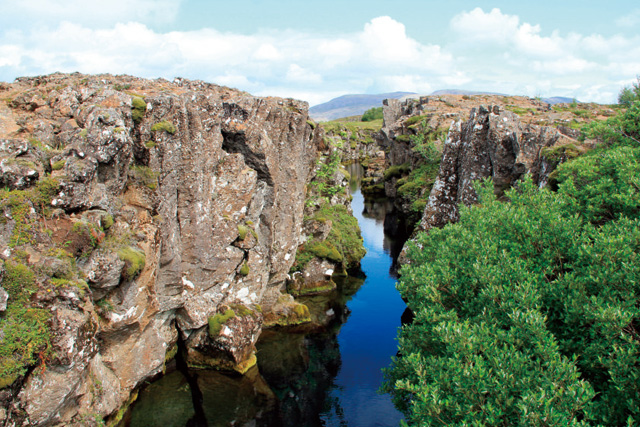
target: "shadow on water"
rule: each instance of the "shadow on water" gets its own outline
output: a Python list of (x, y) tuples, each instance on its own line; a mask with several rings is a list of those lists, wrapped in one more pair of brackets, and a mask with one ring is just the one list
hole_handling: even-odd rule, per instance
[[(396, 268), (394, 261), (407, 237), (401, 231), (403, 225), (392, 218), (393, 206), (388, 200), (365, 201), (358, 189), (363, 169), (357, 164), (350, 168), (354, 215), (358, 219), (367, 251), (360, 271), (350, 272), (350, 276), (335, 279), (339, 287), (332, 294), (300, 298), (311, 310), (313, 327), (276, 328), (263, 331), (257, 345), (259, 364), (243, 376), (213, 371), (189, 370), (177, 359), (178, 369), (143, 388), (122, 425), (127, 426), (210, 426), (245, 425), (258, 426), (397, 426), (403, 416), (392, 406), (390, 396), (377, 393), (382, 381), (381, 369), (387, 367), (397, 350), (396, 337), (401, 317), (406, 307), (395, 288)], [(384, 233), (396, 229), (397, 234)], [(333, 319), (327, 324), (326, 317)]]

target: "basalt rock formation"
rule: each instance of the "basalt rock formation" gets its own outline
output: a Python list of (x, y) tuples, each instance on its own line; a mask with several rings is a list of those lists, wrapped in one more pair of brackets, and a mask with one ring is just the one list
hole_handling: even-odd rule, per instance
[[(417, 225), (419, 229), (427, 230), (457, 220), (459, 204), (469, 205), (477, 201), (473, 182), (486, 178), (492, 179), (498, 193), (502, 193), (525, 174), (530, 174), (535, 182), (542, 186), (546, 185), (550, 175), (559, 163), (588, 149), (590, 145), (576, 141), (580, 133), (569, 126), (611, 114), (610, 110), (598, 105), (582, 104), (578, 106), (562, 105), (553, 106), (536, 99), (487, 95), (467, 96), (448, 95), (424, 97), (402, 101), (392, 99), (384, 101), (384, 123), (380, 136), (380, 143), (387, 150), (387, 168), (396, 168), (397, 174), (386, 173), (384, 185), (386, 195), (395, 199), (396, 208), (405, 215), (420, 205), (414, 201), (422, 201), (421, 217)], [(408, 176), (416, 180), (414, 184), (406, 181), (408, 172), (425, 166), (424, 145), (427, 141), (443, 153), (438, 165), (431, 170), (432, 176), (422, 177)], [(412, 197), (404, 197), (403, 191)]]
[(501, 194), (525, 174), (531, 175), (534, 182), (544, 185), (552, 168), (542, 152), (546, 148), (570, 144), (574, 141), (563, 135), (556, 128), (532, 125), (523, 125), (515, 114), (495, 106), (481, 106), (471, 111), (469, 118), (466, 122), (458, 121), (452, 124), (445, 143), (439, 172), (431, 191), (419, 228), (425, 230), (435, 227), (443, 227), (446, 223), (458, 221), (458, 205), (463, 204), (468, 206), (478, 201), (473, 182), (487, 178), (492, 178), (497, 194)]
[[(6, 201), (2, 205), (4, 219), (0, 224), (0, 256), (8, 266), (20, 265), (35, 273), (29, 303), (50, 313), (50, 346), (39, 362), (18, 368), (0, 384), (0, 399), (5, 425), (88, 425), (115, 414), (130, 398), (131, 392), (144, 381), (161, 372), (168, 357), (174, 354), (179, 333), (189, 347), (186, 355), (195, 354), (194, 365), (211, 359), (210, 351), (229, 355), (230, 364), (249, 364), (263, 320), (280, 298), (299, 243), (303, 219), (305, 188), (313, 174), (321, 131), (308, 124), (307, 103), (275, 98), (257, 98), (238, 91), (198, 81), (147, 80), (124, 76), (55, 75), (20, 79), (0, 87), (0, 181), (24, 201), (25, 213)], [(52, 188), (50, 206), (23, 195), (45, 181)], [(233, 306), (236, 316), (214, 334), (209, 333), (212, 318)], [(9, 307), (13, 293), (7, 287)]]

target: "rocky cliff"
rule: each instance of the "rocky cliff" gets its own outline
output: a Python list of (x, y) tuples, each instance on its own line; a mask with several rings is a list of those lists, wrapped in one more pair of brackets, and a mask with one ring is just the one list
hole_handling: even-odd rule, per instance
[(563, 104), (552, 106), (538, 99), (489, 95), (462, 96), (448, 95), (425, 97), (400, 101), (394, 99), (386, 100), (383, 108), (384, 125), (380, 134), (380, 143), (387, 151), (387, 171), (384, 178), (384, 189), (387, 196), (395, 199), (396, 208), (405, 214), (417, 214), (419, 228), (441, 227), (448, 222), (457, 220), (457, 210), (460, 203), (468, 205), (475, 202), (474, 181), (486, 178), (492, 178), (498, 192), (502, 192), (525, 174), (531, 174), (535, 182), (543, 186), (558, 163), (589, 149), (589, 144), (577, 141), (581, 131), (575, 130), (579, 125), (594, 119), (602, 119), (615, 113), (605, 106), (590, 104)]
[(250, 363), (263, 320), (281, 297), (301, 236), (305, 191), (315, 164), (319, 133), (307, 121), (307, 103), (274, 98), (258, 98), (230, 89), (196, 81), (146, 80), (123, 76), (54, 75), (21, 79), (0, 86), (0, 177), (3, 183), (0, 253), (7, 272), (3, 286), (8, 293), (8, 307), (0, 316), (0, 333), (9, 336), (11, 325), (25, 321), (18, 307), (19, 278), (25, 278), (29, 291), (22, 304), (43, 313), (40, 341), (22, 342), (30, 348), (3, 355), (0, 377), (1, 425), (88, 425), (109, 416), (113, 419), (138, 385), (162, 371), (166, 360), (175, 352), (178, 334), (186, 344), (193, 365), (223, 363), (243, 370)]

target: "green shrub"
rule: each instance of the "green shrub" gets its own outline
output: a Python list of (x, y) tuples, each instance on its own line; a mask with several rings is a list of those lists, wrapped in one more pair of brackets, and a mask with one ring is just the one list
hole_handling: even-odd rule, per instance
[(208, 319), (208, 326), (209, 336), (212, 338), (216, 338), (220, 333), (224, 324), (229, 320), (235, 317), (236, 315), (233, 309), (228, 309), (222, 314), (218, 313)]
[(407, 245), (408, 264), (402, 269), (398, 288), (416, 317), (413, 323), (403, 327), (399, 340), (399, 356), (386, 373), (384, 390), (392, 393), (395, 404), (404, 412), (409, 425), (605, 425), (610, 426), (633, 425), (640, 420), (640, 341), (637, 336), (640, 314), (640, 214), (637, 208), (638, 149), (619, 147), (580, 157), (561, 166), (558, 193), (538, 189), (529, 178), (505, 194), (509, 203), (497, 201), (492, 184), (477, 187), (481, 205), (460, 210), (460, 222), (418, 234), (416, 241)]
[(373, 107), (375, 108), (368, 109), (362, 116), (361, 121), (364, 122), (369, 122), (383, 118), (383, 107)]
[(640, 210), (640, 148), (624, 147), (616, 147), (605, 150), (595, 150), (572, 161), (560, 165), (553, 175), (563, 193), (569, 195), (577, 202), (579, 211), (590, 221), (598, 224), (616, 219), (621, 215), (632, 217), (637, 216)]
[(623, 106), (628, 108), (635, 102), (640, 101), (640, 75), (631, 87), (625, 87), (619, 92), (618, 99), (618, 103)]
[(162, 131), (166, 132), (170, 134), (174, 134), (177, 130), (176, 128), (171, 122), (167, 121), (162, 121), (155, 124), (151, 127), (151, 131)]
[(118, 257), (126, 263), (122, 273), (124, 280), (132, 280), (144, 269), (146, 262), (146, 255), (142, 250), (129, 246), (118, 249)]

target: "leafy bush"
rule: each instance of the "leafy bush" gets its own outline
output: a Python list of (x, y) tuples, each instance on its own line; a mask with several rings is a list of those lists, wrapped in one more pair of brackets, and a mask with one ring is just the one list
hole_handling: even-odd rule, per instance
[(373, 107), (375, 108), (368, 109), (362, 116), (361, 121), (364, 122), (368, 122), (380, 119), (384, 118), (383, 117), (383, 107)]
[(597, 150), (563, 164), (554, 172), (553, 177), (562, 188), (562, 192), (571, 196), (578, 203), (578, 209), (587, 220), (596, 223), (608, 222), (622, 215), (634, 217), (640, 213), (640, 148), (625, 147), (623, 146), (605, 150)]
[(618, 96), (618, 103), (625, 107), (629, 107), (635, 102), (640, 101), (640, 76), (637, 77), (637, 81), (633, 83), (631, 87), (624, 87), (620, 92)]
[(587, 124), (583, 130), (588, 138), (593, 138), (611, 145), (629, 145), (640, 146), (640, 99), (631, 104), (623, 113), (613, 117), (609, 117), (606, 121), (602, 122), (595, 121)]
[(640, 340), (637, 332), (640, 325), (640, 215), (635, 206), (638, 199), (637, 175), (638, 152), (630, 148), (619, 148), (582, 157), (561, 166), (558, 193), (539, 189), (528, 179), (506, 193), (509, 203), (498, 202), (489, 183), (477, 188), (481, 205), (470, 208), (461, 207), (460, 222), (419, 234), (406, 251), (411, 263), (403, 268), (398, 288), (416, 316), (413, 323), (402, 328), (399, 341), (400, 356), (386, 372), (385, 391), (391, 392), (396, 405), (405, 412), (409, 423), (417, 425), (632, 425), (640, 421)]

